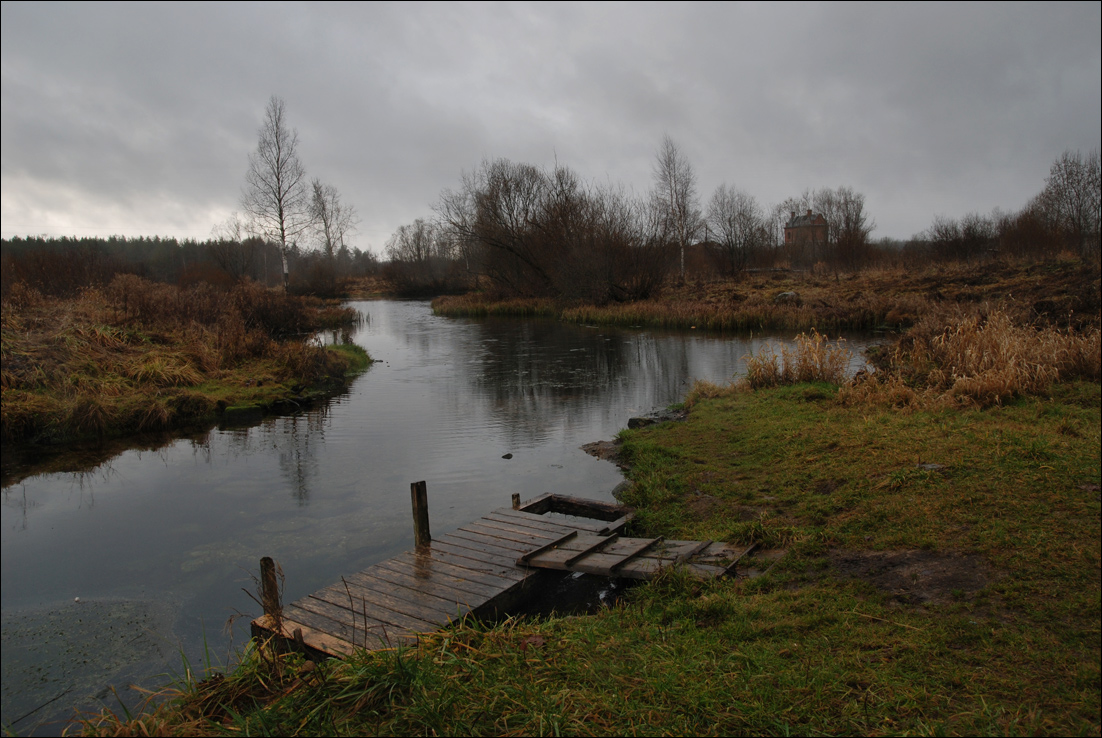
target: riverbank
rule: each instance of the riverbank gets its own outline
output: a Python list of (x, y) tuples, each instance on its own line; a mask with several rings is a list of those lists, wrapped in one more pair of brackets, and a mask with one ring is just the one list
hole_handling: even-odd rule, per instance
[(200, 285), (184, 289), (122, 274), (102, 290), (87, 290), (75, 299), (55, 300), (17, 284), (2, 306), (3, 342), (1, 437), (7, 442), (47, 445), (130, 434), (187, 428), (216, 420), (260, 415), (269, 409), (306, 403), (346, 385), (348, 377), (363, 370), (372, 360), (355, 345), (318, 346), (302, 339), (324, 329), (337, 331), (353, 325), (359, 315), (354, 310), (274, 292), (254, 284), (243, 284), (227, 292)]
[[(771, 384), (697, 385), (686, 399), (687, 419), (621, 432), (620, 458), (631, 482), (622, 499), (637, 508), (637, 534), (764, 544), (788, 552), (767, 576), (702, 583), (675, 576), (632, 589), (626, 600), (589, 616), (514, 619), (497, 625), (466, 624), (425, 638), (416, 649), (359, 655), (346, 661), (312, 664), (252, 647), (235, 670), (179, 686), (174, 700), (125, 727), (110, 713), (91, 717), (84, 727), (90, 733), (228, 734), (262, 732), (308, 735), (376, 734), (741, 734), (745, 733), (1098, 734), (1101, 680), (1098, 623), (1102, 615), (1100, 462), (1102, 402), (1098, 373), (1097, 331), (1006, 324), (996, 312), (983, 324), (920, 325), (886, 355), (874, 383), (868, 376), (843, 386), (816, 381), (785, 385), (800, 375), (763, 350), (756, 365)], [(790, 357), (795, 367), (832, 363), (811, 344)], [(992, 362), (960, 363), (962, 356), (988, 353), (1001, 345)], [(1034, 343), (1045, 347), (1046, 362), (1024, 352)]]
[(1098, 265), (1073, 259), (1047, 262), (995, 262), (979, 264), (941, 264), (918, 270), (874, 269), (851, 274), (782, 271), (750, 272), (738, 280), (691, 281), (668, 285), (657, 298), (629, 303), (611, 303), (603, 306), (561, 304), (551, 299), (500, 299), (483, 292), (437, 298), (432, 305), (437, 315), (458, 316), (510, 315), (555, 317), (570, 322), (643, 327), (731, 331), (799, 331), (900, 330), (912, 326), (920, 317), (938, 313), (997, 308), (1029, 320), (1056, 322), (1092, 318), (1099, 310), (1100, 273)]

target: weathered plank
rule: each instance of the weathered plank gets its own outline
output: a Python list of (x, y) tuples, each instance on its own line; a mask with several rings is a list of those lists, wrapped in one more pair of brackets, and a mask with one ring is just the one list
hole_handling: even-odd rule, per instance
[(480, 573), (490, 573), (499, 578), (516, 580), (523, 577), (524, 573), (516, 570), (514, 563), (517, 552), (512, 549), (503, 549), (486, 542), (479, 542), (453, 536), (449, 534), (435, 541), (434, 556)]
[(517, 559), (517, 566), (524, 566), (530, 559), (544, 555), (545, 553), (549, 554), (560, 547), (564, 544), (578, 536), (577, 531), (571, 531), (546, 543), (539, 547), (523, 554)]
[[(402, 643), (416, 643), (418, 633), (435, 630), (469, 614), (493, 614), (540, 585), (540, 570), (516, 567), (517, 558), (536, 549), (573, 561), (614, 553), (604, 564), (615, 563), (630, 575), (645, 576), (647, 567), (660, 565), (642, 555), (656, 546), (655, 542), (644, 548), (645, 541), (597, 536), (621, 529), (630, 517), (624, 507), (553, 494), (513, 509), (503, 508), (437, 539), (429, 537), (427, 519), (420, 522), (417, 549), (344, 577), (339, 581), (285, 607), (278, 633), (273, 618), (267, 614), (253, 621), (253, 632), (293, 639), (297, 630), (302, 635), (301, 647), (323, 654), (346, 655), (355, 647), (390, 648)], [(718, 561), (723, 553), (707, 545), (694, 544), (699, 555), (711, 554)], [(546, 511), (591, 518), (549, 519)], [(419, 484), (411, 485), (416, 510)], [(681, 549), (666, 551), (667, 546), (659, 552), (673, 556)], [(567, 533), (574, 540), (562, 545)]]
[(357, 623), (367, 616), (369, 620), (397, 628), (415, 632), (438, 625), (436, 620), (412, 616), (392, 610), (381, 604), (354, 593), (351, 607), (346, 597), (344, 603), (338, 603), (319, 597), (317, 592), (294, 602), (293, 605), (317, 614), (323, 615), (338, 622)]
[(346, 577), (344, 582), (332, 585), (316, 592), (310, 596), (359, 612), (358, 602), (369, 601), (385, 609), (431, 623), (440, 623), (454, 617), (456, 612), (455, 603), (450, 603), (434, 598), (422, 598), (418, 601), (396, 596), (399, 589), (387, 583), (380, 587), (371, 581), (357, 578)]
[(393, 597), (429, 607), (441, 607), (454, 614), (459, 610), (468, 609), (468, 603), (483, 596), (478, 595), (430, 580), (415, 581), (411, 575), (402, 575), (383, 569), (372, 569), (345, 576), (347, 580), (361, 585), (369, 589), (382, 590), (387, 587)]
[(513, 523), (542, 529), (564, 531), (574, 529), (585, 531), (597, 532), (607, 527), (607, 523), (599, 522), (591, 522), (578, 520), (562, 521), (526, 512), (502, 509), (491, 513), (483, 519), (508, 521)]

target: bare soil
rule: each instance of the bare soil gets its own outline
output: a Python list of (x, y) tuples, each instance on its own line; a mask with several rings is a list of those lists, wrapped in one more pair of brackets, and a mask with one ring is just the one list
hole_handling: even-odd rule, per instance
[(994, 575), (979, 556), (940, 551), (914, 550), (882, 551), (833, 550), (828, 555), (836, 572), (844, 577), (861, 579), (890, 594), (898, 601), (909, 604), (940, 603), (969, 598), (992, 581)]

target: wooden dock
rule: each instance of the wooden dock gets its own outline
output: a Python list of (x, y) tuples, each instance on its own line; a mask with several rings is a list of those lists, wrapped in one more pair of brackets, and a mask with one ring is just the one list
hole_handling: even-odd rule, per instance
[[(634, 515), (628, 507), (557, 495), (546, 495), (521, 506), (514, 494), (514, 507), (497, 509), (482, 518), (436, 539), (429, 538), (427, 512), (415, 526), (418, 548), (345, 577), (341, 581), (283, 607), (277, 601), (274, 574), (263, 576), (265, 614), (251, 623), (254, 637), (280, 637), (317, 656), (344, 656), (356, 648), (383, 649), (416, 642), (420, 633), (434, 632), (467, 615), (491, 619), (518, 605), (545, 583), (548, 570), (577, 571), (613, 577), (649, 578), (667, 566), (682, 565), (701, 578), (733, 573), (736, 563), (754, 547), (733, 547), (724, 543), (621, 538), (620, 534)], [(418, 487), (413, 485), (414, 511), (418, 519)], [(421, 506), (424, 510), (424, 485), (420, 483)]]

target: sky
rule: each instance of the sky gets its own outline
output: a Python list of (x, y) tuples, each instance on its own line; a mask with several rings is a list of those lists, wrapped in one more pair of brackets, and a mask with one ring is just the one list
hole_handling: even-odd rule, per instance
[(205, 239), (239, 207), (246, 171), (270, 96), (282, 97), (306, 173), (336, 187), (361, 220), (349, 244), (380, 253), (397, 227), (430, 216), (443, 190), (458, 188), (462, 174), (498, 157), (545, 167), (567, 165), (586, 181), (645, 196), (652, 188), (656, 152), (668, 134), (696, 173), (701, 208), (721, 183), (745, 190), (767, 207), (812, 188), (848, 186), (864, 194), (876, 237), (908, 239), (939, 217), (1019, 209), (1041, 190), (1051, 165), (1065, 150), (1093, 152), (1102, 140), (1102, 3), (760, 3), (209, 3), (4, 3), (2, 9), (0, 56), (0, 228), (3, 236), (153, 236)]

